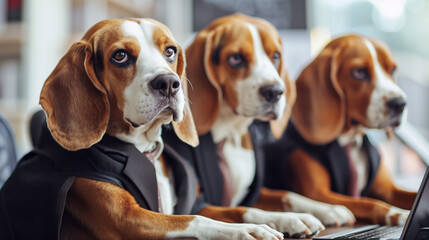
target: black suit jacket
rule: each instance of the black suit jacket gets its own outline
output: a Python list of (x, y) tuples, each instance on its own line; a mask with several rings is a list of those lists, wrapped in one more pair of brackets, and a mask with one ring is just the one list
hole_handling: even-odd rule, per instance
[[(0, 191), (0, 239), (58, 239), (67, 193), (77, 176), (110, 183), (125, 189), (133, 196), (141, 207), (158, 212), (158, 194), (155, 168), (151, 162), (131, 144), (122, 141), (106, 134), (100, 142), (87, 149), (76, 151), (69, 151), (61, 147), (52, 137), (44, 122), (41, 139), (36, 149), (29, 153), (21, 160), (11, 176)], [(166, 145), (163, 154), (168, 163), (172, 166), (175, 183), (175, 188), (178, 201), (175, 207), (175, 214), (190, 214), (196, 201), (197, 179), (192, 169), (170, 146)]]
[[(219, 167), (219, 157), (216, 151), (216, 146), (213, 140), (210, 132), (204, 135), (199, 137), (200, 144), (194, 148), (186, 144), (179, 140), (170, 126), (164, 128), (162, 134), (164, 141), (170, 145), (175, 146), (175, 150), (183, 157), (191, 163), (197, 174), (200, 185), (201, 196), (203, 203), (212, 205), (221, 206), (223, 197), (223, 179), (221, 171)], [(252, 206), (258, 200), (260, 190), (263, 185), (265, 172), (265, 165), (264, 160), (263, 145), (267, 142), (273, 141), (273, 137), (271, 134), (268, 123), (256, 121), (249, 127), (256, 160), (256, 166), (255, 177), (246, 196), (239, 205), (242, 206)], [(205, 205), (203, 204), (196, 210), (200, 210)]]
[[(331, 177), (331, 190), (338, 193), (344, 194), (348, 194), (349, 178), (349, 163), (347, 154), (344, 148), (342, 148), (336, 140), (326, 144), (320, 145), (316, 145), (309, 143), (299, 134), (292, 121), (290, 121), (287, 129), (284, 133), (281, 139), (275, 142), (265, 145), (265, 156), (267, 160), (265, 185), (271, 188), (278, 189), (293, 190), (293, 178), (294, 173), (289, 164), (288, 160), (290, 155), (297, 149), (301, 149), (323, 165), (328, 171)], [(362, 146), (367, 154), (369, 162), (369, 174), (367, 184), (361, 192), (361, 196), (366, 196), (375, 178), (380, 162), (380, 156), (375, 148), (370, 142), (365, 134)]]

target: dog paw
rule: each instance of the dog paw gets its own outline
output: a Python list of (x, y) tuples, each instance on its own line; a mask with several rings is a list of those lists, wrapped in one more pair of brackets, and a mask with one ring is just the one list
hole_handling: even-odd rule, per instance
[(262, 224), (267, 224), (272, 227), (279, 231), (284, 233), (288, 236), (299, 237), (309, 236), (314, 234), (320, 231), (325, 229), (322, 223), (318, 219), (313, 216), (309, 214), (300, 213), (278, 212), (270, 212), (252, 208), (249, 208), (247, 212), (243, 216), (245, 222), (251, 223)]
[(228, 224), (228, 229), (224, 229), (227, 231), (226, 232), (230, 231), (230, 237), (224, 238), (227, 239), (242, 239), (251, 240), (262, 239), (279, 240), (283, 239), (283, 234), (264, 224), (256, 225), (258, 224)]
[(283, 234), (268, 226), (264, 224), (236, 223), (227, 223), (215, 220), (200, 216), (195, 216), (195, 218), (190, 222), (188, 226), (185, 230), (179, 231), (169, 232), (166, 237), (169, 238), (187, 238), (189, 237), (199, 239), (208, 239), (231, 240), (254, 240), (258, 239), (277, 240), (283, 240)]
[(334, 226), (351, 225), (355, 223), (356, 222), (356, 218), (355, 218), (353, 213), (346, 207), (341, 205), (335, 205), (325, 204), (327, 205), (323, 205), (318, 208), (314, 209), (315, 210), (311, 213), (316, 217), (326, 226)]
[(339, 226), (347, 224), (355, 224), (356, 220), (353, 214), (349, 209), (344, 206), (338, 205), (334, 205), (314, 200), (292, 192), (288, 192), (290, 193), (285, 194), (282, 200), (283, 200), (285, 208), (295, 212), (302, 212), (312, 214), (316, 217), (326, 226)]
[(390, 207), (389, 211), (386, 215), (385, 220), (386, 218), (386, 224), (389, 225), (393, 225), (404, 226), (410, 212), (409, 210), (406, 210), (395, 207), (391, 206), (393, 207)]

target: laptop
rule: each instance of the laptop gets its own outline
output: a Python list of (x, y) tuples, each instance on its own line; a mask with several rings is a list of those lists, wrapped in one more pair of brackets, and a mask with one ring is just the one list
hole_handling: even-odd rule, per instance
[(351, 239), (357, 240), (362, 239), (380, 239), (391, 240), (396, 239), (405, 240), (429, 240), (429, 182), (428, 184), (429, 166), (427, 168), (414, 203), (404, 227), (398, 226), (391, 226), (369, 225), (346, 230), (327, 235), (313, 238), (316, 240), (334, 239), (338, 240)]

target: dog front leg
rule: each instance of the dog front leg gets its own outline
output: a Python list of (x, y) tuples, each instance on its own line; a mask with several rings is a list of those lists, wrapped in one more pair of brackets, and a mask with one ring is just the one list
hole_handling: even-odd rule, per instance
[(270, 211), (283, 211), (304, 213), (308, 213), (313, 215), (321, 221), (326, 226), (339, 226), (347, 224), (352, 224), (356, 221), (352, 212), (344, 206), (337, 205), (333, 205), (312, 200), (301, 195), (291, 192), (279, 190), (273, 190), (266, 188), (262, 188), (258, 202), (254, 206), (254, 207)]
[(254, 208), (240, 207), (221, 207), (208, 205), (197, 214), (226, 222), (239, 223), (243, 223), (266, 224), (289, 236), (302, 237), (312, 235), (324, 229), (324, 227), (322, 223), (312, 215), (299, 213), (272, 212)]
[(403, 210), (376, 199), (364, 197), (352, 197), (333, 192), (330, 188), (331, 184), (330, 176), (327, 170), (317, 161), (301, 150), (297, 150), (291, 155), (290, 162), (293, 169), (298, 170), (294, 177), (294, 183), (297, 187), (298, 192), (312, 199), (332, 204), (337, 204), (345, 206), (352, 211), (356, 218), (361, 220), (368, 221), (375, 224), (404, 225), (410, 211)]
[(265, 225), (243, 224), (230, 224), (214, 220), (201, 216), (179, 215), (166, 215), (141, 208), (132, 196), (125, 190), (112, 184), (83, 178), (77, 178), (68, 192), (66, 204), (66, 213), (63, 219), (61, 234), (61, 239), (163, 239), (182, 238), (205, 239), (247, 239), (251, 240), (258, 239), (283, 239), (282, 234), (272, 229)]
[(383, 200), (397, 207), (410, 210), (414, 202), (416, 196), (416, 192), (411, 192), (400, 189), (395, 186), (385, 163), (382, 161), (373, 184), (369, 192), (370, 196), (374, 196), (375, 198)]

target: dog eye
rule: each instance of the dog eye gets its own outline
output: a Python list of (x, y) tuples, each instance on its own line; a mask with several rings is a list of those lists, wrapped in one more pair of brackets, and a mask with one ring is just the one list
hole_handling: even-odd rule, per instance
[(172, 62), (175, 60), (176, 56), (177, 49), (174, 47), (167, 47), (164, 51), (164, 55), (167, 61)]
[(117, 51), (113, 54), (112, 59), (115, 63), (122, 64), (126, 63), (128, 60), (129, 59), (128, 54), (126, 51), (122, 50), (119, 50)]
[(239, 69), (245, 66), (246, 64), (246, 62), (244, 56), (241, 54), (233, 54), (229, 56), (227, 60), (229, 65), (234, 68), (237, 69)]
[(281, 56), (280, 52), (275, 52), (273, 55), (273, 63), (276, 68), (279, 66), (281, 58)]
[(356, 68), (358, 69), (354, 69), (351, 73), (352, 77), (359, 81), (369, 81), (370, 79), (369, 73), (367, 69), (365, 68)]

